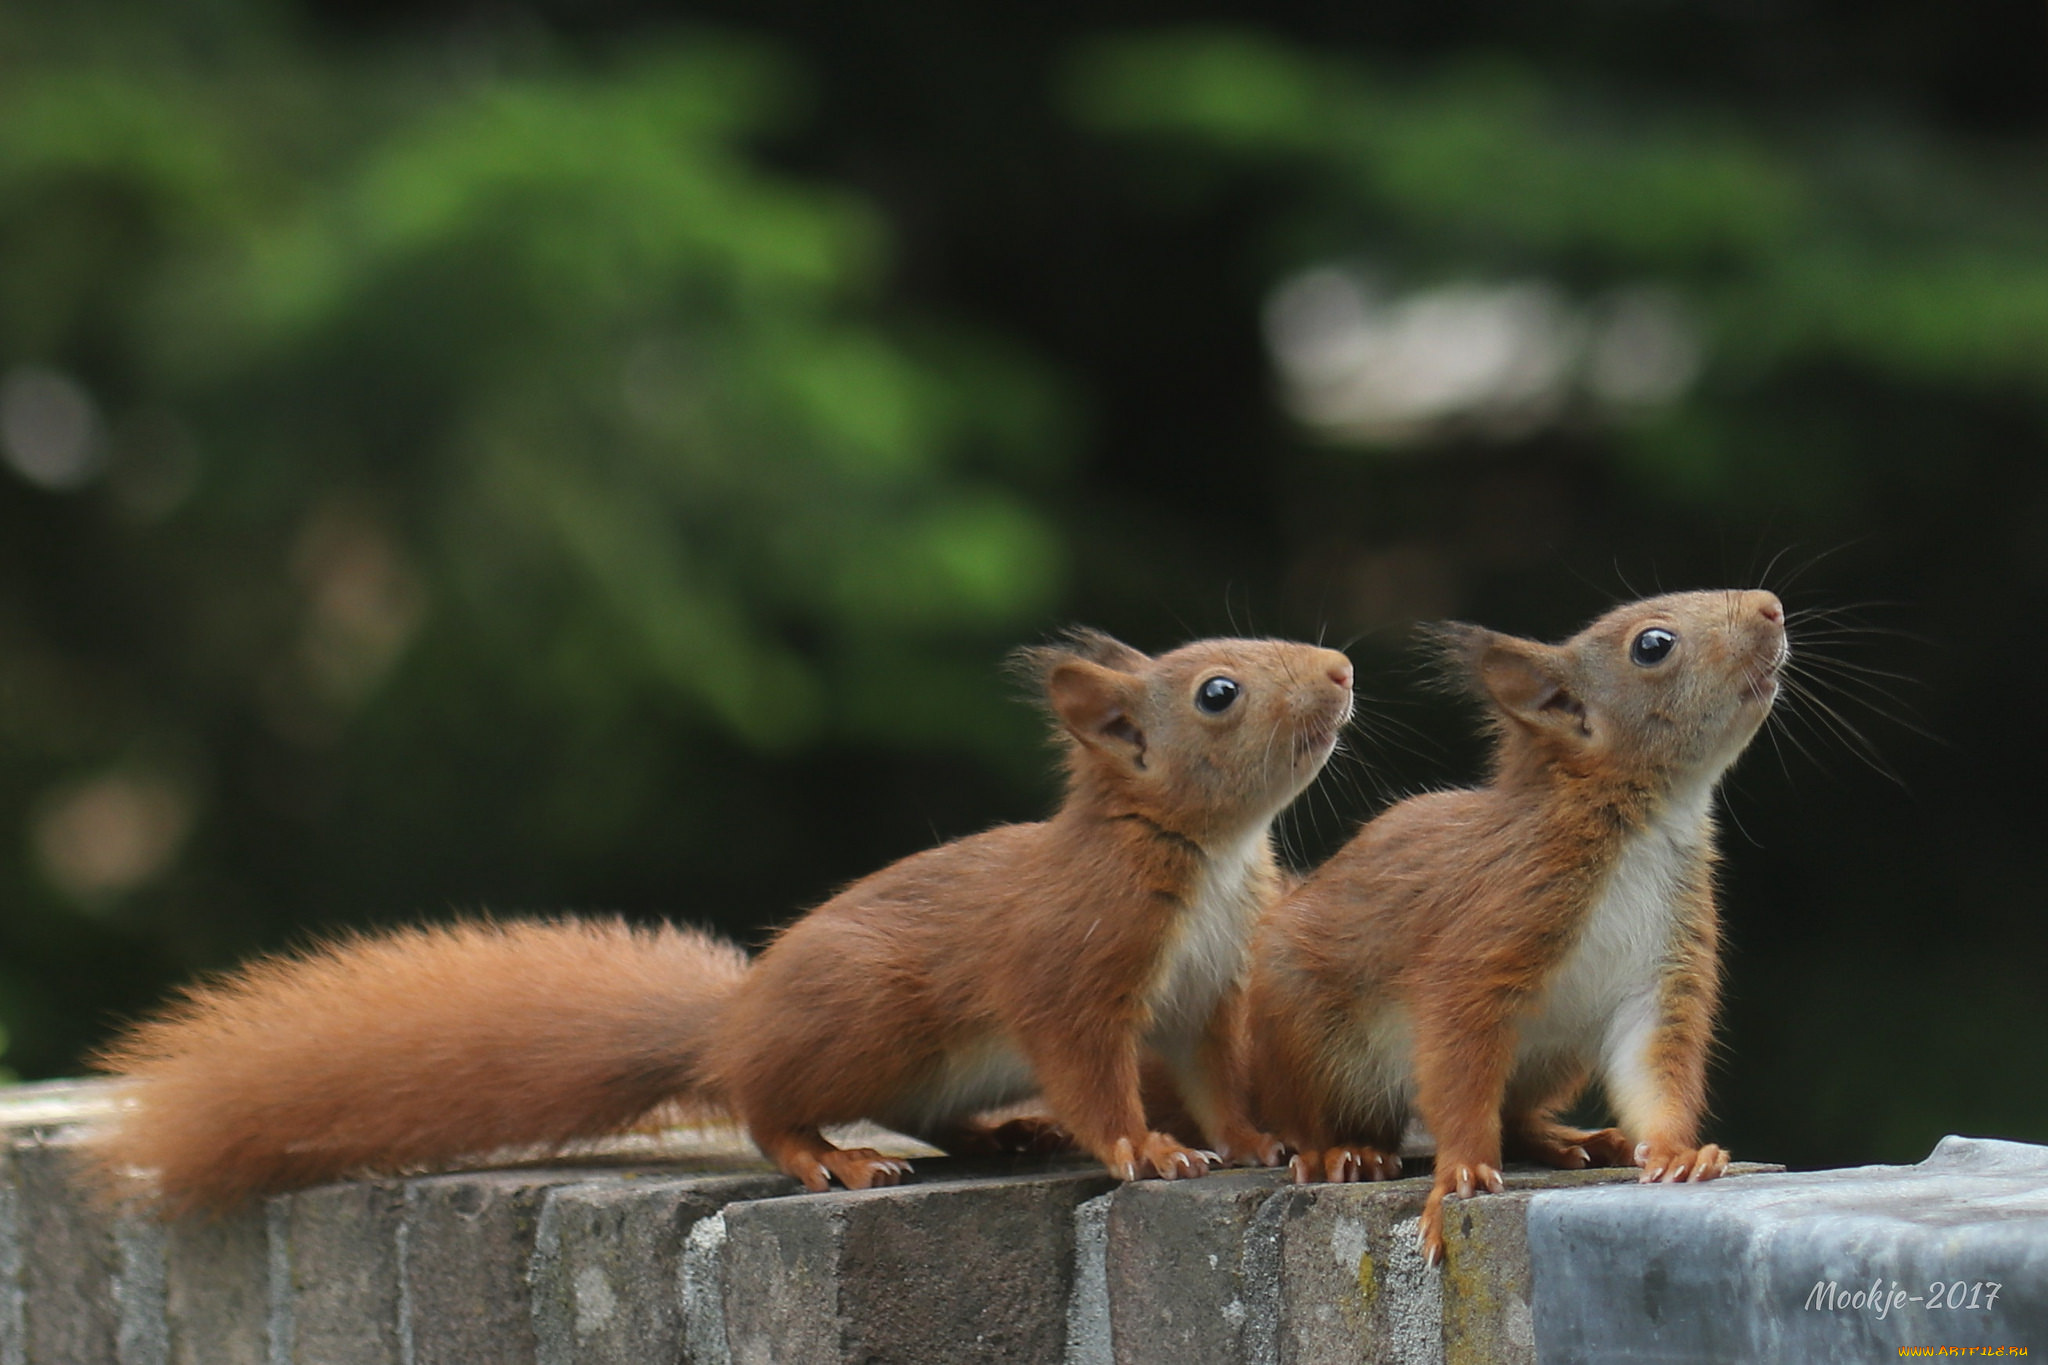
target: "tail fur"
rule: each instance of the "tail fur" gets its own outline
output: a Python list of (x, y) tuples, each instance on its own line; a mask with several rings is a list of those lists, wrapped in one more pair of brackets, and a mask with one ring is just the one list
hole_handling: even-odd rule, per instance
[(111, 1180), (146, 1172), (167, 1212), (231, 1207), (252, 1197), (365, 1172), (392, 1172), (510, 1148), (555, 1147), (569, 1140), (617, 1132), (667, 1100), (716, 1108), (703, 1078), (703, 1052), (720, 1006), (747, 970), (742, 949), (692, 929), (636, 928), (615, 920), (468, 922), (341, 939), (300, 953), (263, 960), (191, 989), (160, 1014), (131, 1028), (96, 1057), (95, 1065), (131, 1083), (122, 1117), (90, 1141), (90, 1157)]

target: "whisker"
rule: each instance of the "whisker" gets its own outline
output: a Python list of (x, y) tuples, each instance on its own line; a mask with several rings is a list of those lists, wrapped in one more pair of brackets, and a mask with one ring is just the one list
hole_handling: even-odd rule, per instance
[(1812, 710), (1801, 712), (1802, 717), (1817, 722), (1874, 771), (1902, 787), (1906, 785), (1901, 777), (1882, 760), (1875, 745), (1858, 727), (1827, 701), (1809, 689), (1800, 688), (1795, 680), (1787, 680), (1787, 693)]
[[(1816, 567), (1835, 555), (1862, 543), (1864, 538), (1856, 538), (1837, 545), (1820, 549), (1790, 570), (1785, 579), (1773, 589), (1782, 595), (1797, 586), (1798, 582)], [(1765, 586), (1769, 585), (1767, 571)]]
[(1908, 673), (1807, 651), (1793, 661), (1799, 668), (1852, 675), (1854, 680), (1881, 679), (1923, 687), (1927, 685), (1923, 679)]

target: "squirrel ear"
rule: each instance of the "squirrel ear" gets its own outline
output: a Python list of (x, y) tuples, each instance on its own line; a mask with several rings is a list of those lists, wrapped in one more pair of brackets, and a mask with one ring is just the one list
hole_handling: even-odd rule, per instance
[(1574, 691), (1562, 653), (1555, 647), (1461, 623), (1453, 623), (1437, 628), (1437, 637), (1446, 654), (1459, 663), (1484, 696), (1506, 715), (1524, 723), (1545, 728), (1567, 728), (1582, 735), (1590, 734), (1584, 705)]
[(1133, 716), (1140, 685), (1137, 679), (1114, 669), (1079, 658), (1071, 658), (1052, 666), (1045, 679), (1046, 697), (1062, 725), (1077, 740), (1091, 748), (1117, 754), (1141, 769), (1145, 766), (1146, 738)]

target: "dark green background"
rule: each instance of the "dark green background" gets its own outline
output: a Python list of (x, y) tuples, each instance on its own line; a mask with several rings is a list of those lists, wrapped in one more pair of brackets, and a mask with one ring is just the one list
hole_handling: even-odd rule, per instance
[[(1945, 1131), (2048, 1140), (2040, 846), (2048, 538), (2048, 12), (2026, 3), (1087, 4), (321, 5), (83, 3), (0, 12), (0, 387), (90, 405), (89, 463), (49, 488), (0, 466), (0, 1015), (19, 1076), (53, 1076), (178, 979), (319, 928), (476, 910), (607, 909), (699, 919), (750, 938), (853, 877), (941, 837), (1044, 812), (1054, 795), (1038, 721), (1000, 672), (1006, 649), (1078, 619), (1154, 648), (1233, 629), (1352, 642), (1374, 723), (1287, 826), (1290, 854), (1310, 862), (1387, 797), (1475, 774), (1470, 718), (1424, 685), (1407, 628), (1444, 614), (1557, 637), (1633, 590), (1762, 583), (1786, 594), (1801, 656), (1833, 659), (1727, 783), (1728, 995), (1713, 1133), (1743, 1155), (1805, 1164), (1916, 1159)], [(1673, 402), (1619, 409), (1576, 390), (1513, 432), (1452, 423), (1410, 443), (1326, 439), (1289, 417), (1259, 323), (1277, 284), (1327, 262), (1372, 273), (1392, 295), (1539, 281), (1575, 310), (1647, 286), (1691, 319), (1702, 363)], [(140, 864), (91, 870), (107, 830), (156, 832)]]

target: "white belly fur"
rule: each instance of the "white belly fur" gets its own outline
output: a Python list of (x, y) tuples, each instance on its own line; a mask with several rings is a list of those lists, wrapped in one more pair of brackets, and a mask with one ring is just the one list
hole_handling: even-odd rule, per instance
[[(1596, 1066), (1624, 1119), (1654, 1100), (1654, 1082), (1646, 1066), (1647, 1047), (1656, 1021), (1660, 967), (1671, 946), (1676, 897), (1697, 848), (1706, 840), (1711, 786), (1669, 804), (1660, 820), (1629, 838), (1579, 938), (1546, 992), (1523, 1016), (1515, 1070), (1518, 1081)], [(1412, 1023), (1404, 1006), (1391, 1004), (1356, 1020), (1329, 1059), (1336, 1091), (1357, 1107), (1347, 1118), (1362, 1122), (1401, 1118), (1409, 1112), (1414, 1091)]]
[(927, 1132), (950, 1120), (1019, 1102), (1036, 1093), (1037, 1087), (1031, 1068), (1021, 1053), (1000, 1036), (990, 1035), (973, 1044), (947, 1053), (913, 1094), (903, 1097), (894, 1111), (882, 1117), (889, 1127), (914, 1133)]
[(1355, 1022), (1352, 1035), (1329, 1058), (1334, 1080), (1333, 1090), (1348, 1108), (1340, 1118), (1363, 1126), (1402, 1125), (1413, 1104), (1413, 1031), (1408, 1011), (1401, 1005), (1388, 1005), (1372, 1016)]
[(1147, 1040), (1174, 1061), (1190, 1058), (1223, 995), (1242, 973), (1260, 908), (1256, 897), (1255, 874), (1267, 845), (1263, 828), (1212, 857), (1165, 950), (1145, 998), (1153, 1019)]
[(1677, 898), (1706, 832), (1710, 787), (1687, 799), (1673, 801), (1653, 824), (1629, 837), (1577, 941), (1548, 989), (1524, 1017), (1517, 1059), (1517, 1073), (1539, 1072), (1562, 1064), (1571, 1069), (1597, 1066), (1617, 1106), (1627, 1110), (1624, 1092), (1636, 1092), (1649, 1083), (1643, 1060), (1658, 1013), (1657, 994), (1662, 966), (1672, 946)]

